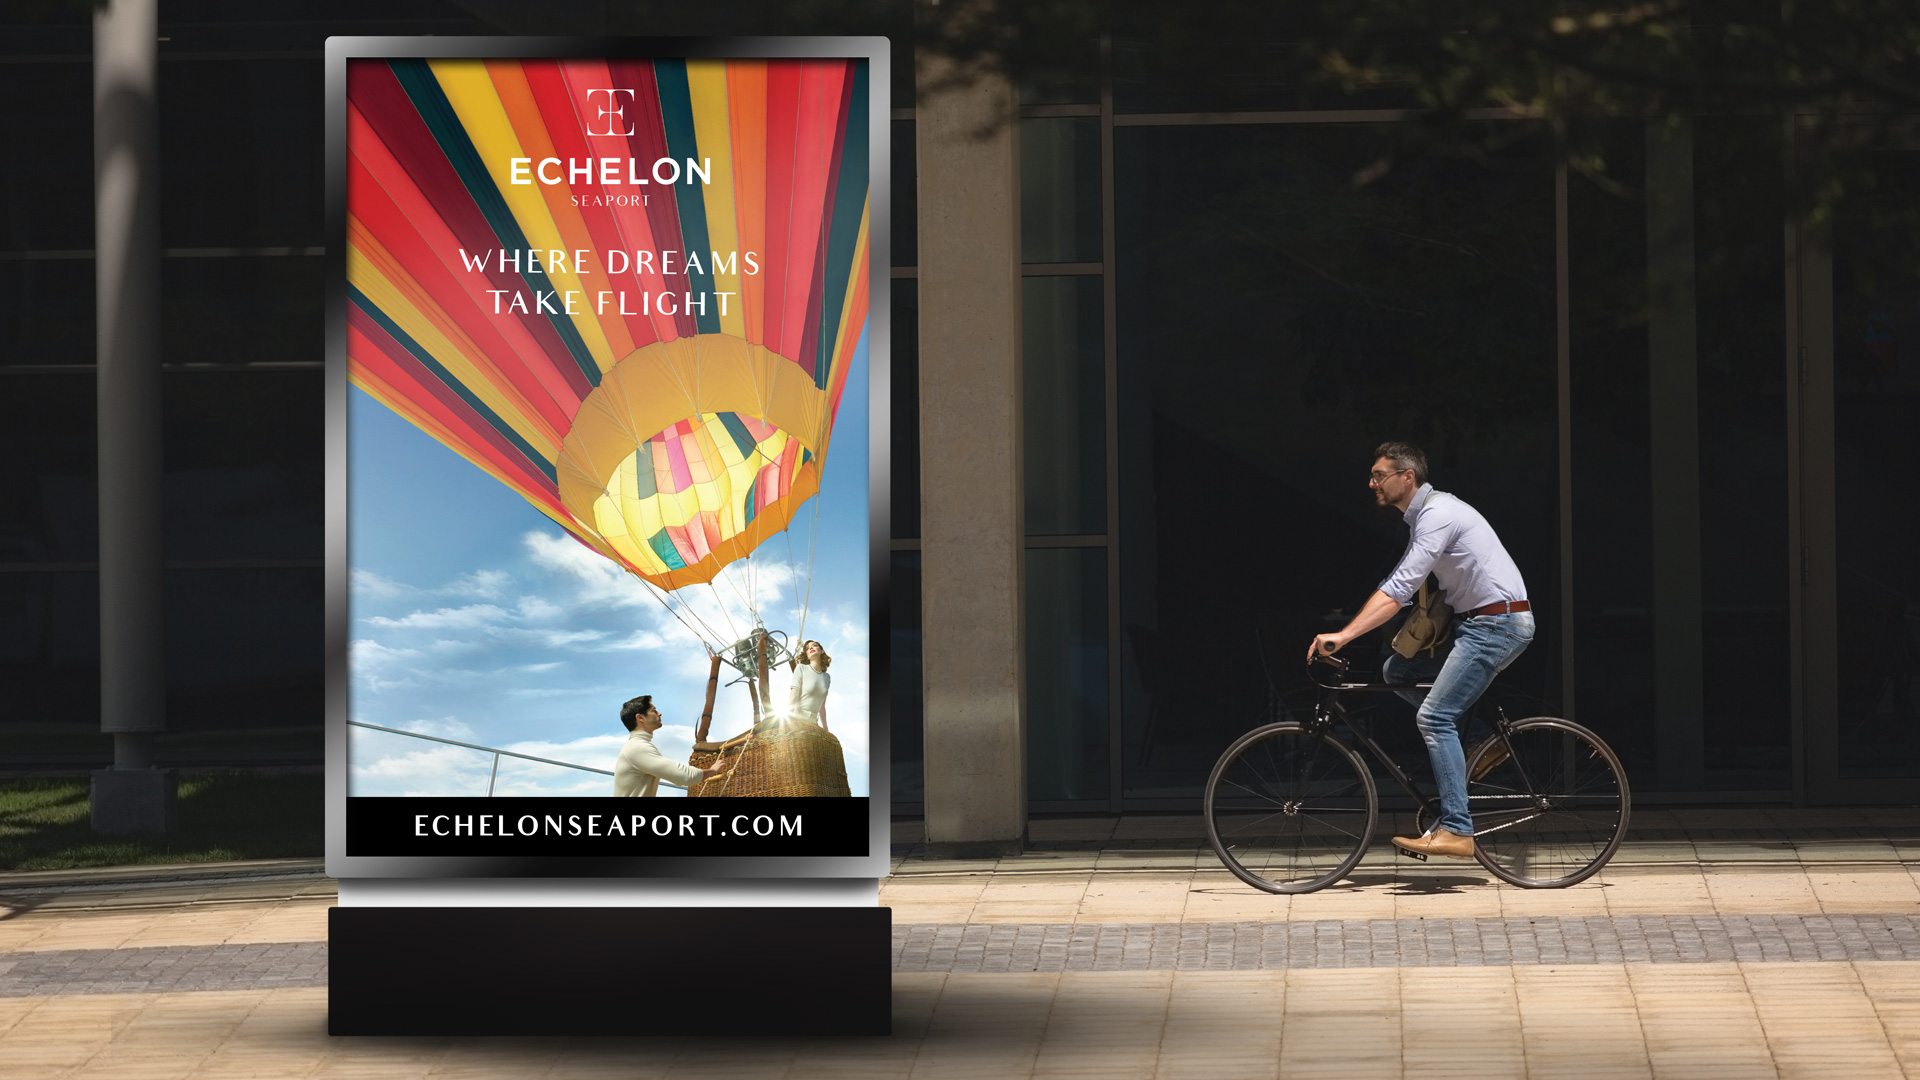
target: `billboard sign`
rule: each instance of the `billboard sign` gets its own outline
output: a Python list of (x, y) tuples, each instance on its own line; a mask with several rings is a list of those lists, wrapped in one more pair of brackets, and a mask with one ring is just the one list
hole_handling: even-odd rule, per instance
[(329, 43), (329, 872), (335, 875), (879, 875), (886, 865), (885, 582), (888, 138), (884, 39), (578, 40), (337, 38)]

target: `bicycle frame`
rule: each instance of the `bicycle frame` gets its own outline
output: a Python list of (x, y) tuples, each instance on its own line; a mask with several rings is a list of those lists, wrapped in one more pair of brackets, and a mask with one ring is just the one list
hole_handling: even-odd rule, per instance
[[(1348, 875), (1365, 857), (1379, 819), (1381, 770), (1395, 781), (1429, 824), (1437, 820), (1439, 798), (1427, 796), (1360, 719), (1368, 710), (1349, 712), (1343, 694), (1431, 690), (1432, 683), (1394, 684), (1345, 680), (1350, 664), (1340, 658), (1316, 657), (1337, 675), (1309, 665), (1319, 698), (1307, 716), (1261, 724), (1239, 736), (1218, 759), (1208, 779), (1205, 801), (1208, 838), (1225, 867), (1244, 883), (1274, 894), (1312, 892)], [(1618, 757), (1597, 734), (1568, 720), (1543, 715), (1514, 719), (1483, 696), (1472, 713), (1487, 720), (1494, 735), (1478, 743), (1467, 779), (1469, 807), (1475, 818), (1473, 857), (1499, 880), (1526, 888), (1561, 888), (1586, 880), (1601, 869), (1620, 847), (1628, 826), (1632, 795)], [(1399, 853), (1427, 861), (1399, 843)]]
[[(1360, 749), (1406, 792), (1429, 821), (1437, 821), (1440, 815), (1434, 801), (1419, 791), (1411, 777), (1372, 737), (1370, 732), (1354, 721), (1339, 700), (1339, 695), (1346, 692), (1383, 693), (1430, 689), (1433, 683), (1398, 684), (1355, 682), (1325, 682), (1315, 673), (1315, 681), (1322, 689), (1312, 719), (1302, 725), (1313, 734), (1330, 733), (1337, 723), (1343, 725)], [(1501, 708), (1494, 706), (1489, 716), (1482, 701), (1476, 701), (1473, 708), (1489, 725), (1505, 747), (1524, 786), (1524, 793), (1516, 797), (1538, 802), (1539, 797), (1523, 763), (1514, 755), (1510, 735), (1511, 720)], [(1337, 656), (1316, 659), (1344, 675), (1352, 663)], [(1424, 861), (1427, 857), (1421, 853), (1401, 850), (1402, 854)], [(1497, 828), (1505, 828), (1520, 822), (1511, 822)]]

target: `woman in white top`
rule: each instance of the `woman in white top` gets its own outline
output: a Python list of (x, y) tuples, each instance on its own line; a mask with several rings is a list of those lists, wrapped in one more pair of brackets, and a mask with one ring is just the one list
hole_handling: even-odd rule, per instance
[(824, 705), (830, 686), (830, 677), (826, 672), (832, 660), (818, 641), (809, 639), (803, 642), (794, 671), (794, 677), (788, 713), (792, 721), (816, 724), (823, 729), (827, 727)]

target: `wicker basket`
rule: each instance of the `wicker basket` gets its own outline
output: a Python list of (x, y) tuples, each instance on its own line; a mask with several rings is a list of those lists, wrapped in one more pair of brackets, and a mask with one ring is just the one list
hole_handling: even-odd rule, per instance
[(688, 797), (849, 797), (850, 792), (841, 745), (833, 733), (812, 724), (771, 721), (724, 742), (696, 742), (689, 763), (697, 768), (708, 768), (717, 758), (729, 761), (733, 767), (716, 778), (689, 786)]

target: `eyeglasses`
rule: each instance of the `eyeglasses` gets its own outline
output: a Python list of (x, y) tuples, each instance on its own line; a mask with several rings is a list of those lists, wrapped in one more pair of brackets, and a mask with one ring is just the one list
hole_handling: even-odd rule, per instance
[(1402, 469), (1384, 473), (1376, 471), (1369, 473), (1369, 482), (1376, 485), (1393, 476), (1402, 473), (1412, 471), (1411, 469)]

